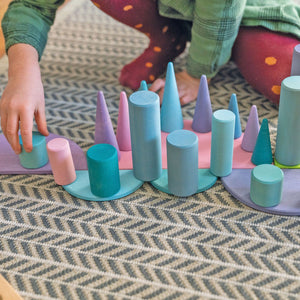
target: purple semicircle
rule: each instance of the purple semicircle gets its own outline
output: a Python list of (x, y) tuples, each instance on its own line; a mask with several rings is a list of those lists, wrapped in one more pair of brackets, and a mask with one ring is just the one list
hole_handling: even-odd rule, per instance
[[(16, 174), (14, 175), (21, 174), (52, 174), (52, 170), (49, 162), (44, 166), (40, 168), (36, 169), (29, 169), (23, 168), (19, 161), (19, 157), (14, 152), (11, 148), (4, 135), (2, 133), (0, 136), (0, 174)], [(76, 143), (71, 140), (66, 138), (69, 141), (74, 164), (76, 170), (87, 170), (87, 165), (85, 153), (83, 151)], [(64, 138), (62, 136), (50, 133), (46, 138), (46, 142), (47, 142), (55, 138)]]

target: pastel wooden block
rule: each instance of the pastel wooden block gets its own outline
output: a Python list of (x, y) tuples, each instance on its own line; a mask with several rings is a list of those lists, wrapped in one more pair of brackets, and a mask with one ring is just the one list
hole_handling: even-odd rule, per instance
[(128, 102), (126, 93), (124, 91), (120, 93), (119, 110), (117, 128), (116, 133), (116, 137), (120, 151), (131, 151), (131, 143), (130, 132), (129, 113)]
[(72, 156), (69, 143), (67, 139), (61, 138), (57, 138), (52, 140), (47, 143), (47, 150), (50, 163), (55, 182), (59, 185), (67, 185), (73, 182), (76, 178), (76, 174)]
[(235, 124), (235, 114), (230, 111), (225, 109), (221, 109), (214, 112), (212, 120), (212, 125), (211, 148), (211, 158), (210, 169), (212, 173), (216, 176), (220, 177), (229, 175), (232, 171), (233, 155), (234, 138)]
[(243, 150), (250, 152), (253, 152), (256, 142), (260, 127), (259, 124), (257, 109), (256, 105), (252, 105), (250, 113), (247, 122), (242, 142), (241, 146)]
[(162, 170), (161, 140), (160, 119), (160, 104), (159, 97), (156, 93), (149, 91), (136, 91), (129, 98), (130, 131), (131, 135), (132, 151), (132, 161), (134, 174), (136, 178), (142, 181), (151, 181), (160, 177)]
[(230, 100), (229, 104), (228, 109), (234, 113), (236, 118), (235, 119), (235, 128), (234, 139), (235, 139), (239, 138), (242, 134), (241, 124), (240, 120), (238, 104), (236, 95), (237, 94), (233, 93), (230, 98)]
[(175, 130), (183, 129), (183, 119), (178, 91), (176, 80), (173, 63), (169, 61), (167, 68), (165, 84), (160, 116), (161, 122), (161, 130), (169, 133)]
[(48, 157), (46, 147), (46, 138), (38, 132), (32, 132), (32, 146), (33, 148), (31, 152), (26, 152), (23, 147), (23, 143), (21, 135), (19, 138), (21, 147), (22, 147), (22, 151), (19, 155), (20, 162), (23, 167), (29, 169), (37, 169), (42, 167), (48, 163)]
[(272, 207), (277, 205), (281, 202), (283, 181), (284, 175), (281, 169), (273, 165), (267, 164), (263, 164), (254, 168), (251, 173), (250, 197), (253, 202), (258, 205), (264, 207)]
[(113, 146), (109, 144), (97, 144), (88, 149), (87, 153), (88, 175), (89, 173), (90, 186), (91, 192), (95, 195), (99, 197), (108, 197), (113, 195), (117, 193), (120, 189), (120, 177), (118, 163), (118, 154), (117, 149)]
[(202, 133), (206, 133), (211, 131), (212, 115), (212, 109), (209, 91), (208, 86), (207, 79), (205, 75), (202, 75), (201, 78), (199, 87), (198, 92), (194, 114), (193, 118), (192, 129), (196, 132)]
[(228, 176), (220, 178), (226, 190), (234, 197), (239, 201), (244, 204), (257, 210), (269, 213), (274, 214), (289, 216), (300, 216), (299, 188), (300, 176), (300, 169), (282, 169), (284, 176), (282, 191), (282, 196), (279, 204), (275, 206), (269, 207), (264, 207), (257, 205), (252, 201), (250, 197), (250, 193), (251, 175), (252, 169), (233, 169), (231, 174)]
[(176, 130), (168, 135), (167, 140), (167, 155), (168, 177), (168, 186), (171, 193), (177, 196), (187, 197), (197, 192), (198, 188), (198, 138), (196, 134), (191, 131), (185, 130)]
[(278, 163), (282, 165), (291, 166), (295, 166), (300, 164), (300, 120), (299, 116), (300, 106), (300, 76), (291, 76), (286, 78), (282, 81), (278, 117), (277, 134), (275, 154), (275, 158)]

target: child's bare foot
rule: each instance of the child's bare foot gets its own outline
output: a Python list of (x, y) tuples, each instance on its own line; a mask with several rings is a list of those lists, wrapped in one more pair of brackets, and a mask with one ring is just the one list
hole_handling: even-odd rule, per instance
[(137, 58), (130, 63), (124, 66), (121, 72), (119, 79), (120, 83), (124, 86), (126, 86), (134, 90), (138, 89), (142, 80), (144, 80), (148, 83), (152, 83), (156, 78), (165, 72), (168, 63), (172, 61), (184, 51), (186, 45), (187, 39), (186, 34), (180, 34), (177, 30), (176, 34), (173, 32), (168, 33), (168, 28), (166, 25), (164, 36), (165, 34), (165, 39), (155, 40), (151, 40), (148, 48)]
[[(183, 72), (176, 73), (176, 79), (179, 96), (181, 105), (183, 105), (187, 104), (192, 101), (196, 100), (198, 93), (200, 82), (200, 78), (195, 78), (190, 76), (186, 71), (181, 71)], [(158, 79), (153, 82), (153, 83), (149, 90), (156, 92), (158, 92), (159, 95), (161, 100), (162, 100), (164, 89), (165, 84), (165, 80), (163, 79)], [(209, 83), (210, 79), (208, 79)]]

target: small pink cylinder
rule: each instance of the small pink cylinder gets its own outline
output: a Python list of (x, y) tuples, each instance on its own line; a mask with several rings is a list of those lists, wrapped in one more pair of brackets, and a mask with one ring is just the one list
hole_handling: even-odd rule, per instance
[(70, 147), (68, 140), (61, 138), (55, 138), (47, 143), (47, 150), (49, 159), (53, 174), (55, 182), (59, 185), (67, 185), (73, 182), (76, 178), (76, 174)]

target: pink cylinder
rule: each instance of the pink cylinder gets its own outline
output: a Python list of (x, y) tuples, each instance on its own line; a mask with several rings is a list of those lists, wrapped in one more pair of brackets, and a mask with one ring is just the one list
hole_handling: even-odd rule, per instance
[(59, 185), (67, 185), (73, 182), (76, 178), (76, 174), (70, 147), (68, 140), (61, 138), (55, 138), (47, 143), (47, 150), (49, 159), (53, 174), (55, 182)]

